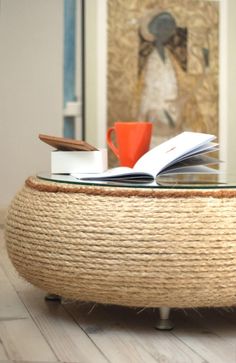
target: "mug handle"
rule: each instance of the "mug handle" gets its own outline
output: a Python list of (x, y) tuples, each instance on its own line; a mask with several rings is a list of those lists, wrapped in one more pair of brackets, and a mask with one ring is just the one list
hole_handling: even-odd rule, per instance
[(114, 127), (110, 127), (107, 131), (107, 141), (108, 145), (116, 156), (117, 156), (118, 159), (119, 157), (119, 153), (118, 149), (113, 143), (111, 138), (111, 134), (116, 131), (115, 130), (115, 128)]

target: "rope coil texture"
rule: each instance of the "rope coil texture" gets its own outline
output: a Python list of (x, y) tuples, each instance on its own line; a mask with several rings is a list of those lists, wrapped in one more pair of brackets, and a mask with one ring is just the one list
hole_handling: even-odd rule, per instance
[(86, 186), (43, 181), (34, 177), (30, 177), (11, 203), (8, 213), (5, 232), (6, 242), (9, 256), (19, 274), (33, 284), (49, 292), (68, 298), (103, 303), (142, 307), (154, 307), (165, 306), (174, 307), (233, 306), (236, 302), (236, 190), (186, 190), (121, 188), (94, 186)]

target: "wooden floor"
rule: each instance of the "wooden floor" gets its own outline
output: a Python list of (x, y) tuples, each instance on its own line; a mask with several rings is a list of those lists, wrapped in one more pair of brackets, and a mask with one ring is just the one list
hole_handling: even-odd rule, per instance
[(168, 363), (207, 363), (236, 363), (236, 310), (213, 309), (187, 310), (174, 310), (171, 315), (176, 327), (170, 332), (161, 332), (154, 329), (155, 323), (158, 317), (158, 310), (144, 310), (84, 303), (80, 302), (64, 302), (63, 304), (44, 301), (44, 292), (32, 286), (18, 277), (7, 256), (3, 236), (3, 229), (0, 230), (0, 362), (47, 362), (114, 363)]

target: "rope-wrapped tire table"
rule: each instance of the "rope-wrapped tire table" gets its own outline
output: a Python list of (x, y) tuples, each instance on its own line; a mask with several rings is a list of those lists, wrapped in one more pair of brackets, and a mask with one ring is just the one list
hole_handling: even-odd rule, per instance
[(48, 292), (68, 298), (110, 304), (115, 304), (138, 307), (215, 307), (236, 305), (236, 189), (179, 189), (110, 187), (51, 182), (34, 177), (30, 177), (12, 202), (8, 212), (5, 235), (9, 257), (20, 275), (33, 284)]

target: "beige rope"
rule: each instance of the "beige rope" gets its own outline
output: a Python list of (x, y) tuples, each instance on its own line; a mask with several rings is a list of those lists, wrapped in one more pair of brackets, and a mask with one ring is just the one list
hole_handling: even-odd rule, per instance
[(31, 177), (26, 180), (26, 185), (32, 188), (40, 191), (57, 192), (75, 193), (82, 192), (86, 187), (86, 194), (101, 195), (124, 196), (135, 196), (155, 198), (178, 198), (180, 195), (186, 198), (190, 196), (191, 197), (198, 196), (207, 197), (212, 196), (216, 198), (226, 197), (231, 198), (236, 197), (236, 189), (211, 189), (213, 190), (205, 189), (179, 189), (172, 188), (164, 189), (127, 188), (115, 187), (106, 187), (84, 186), (76, 184), (72, 184), (53, 182)]
[(146, 189), (82, 186), (43, 181), (32, 176), (13, 200), (8, 213), (6, 227), (6, 239), (9, 256), (20, 275), (35, 285), (47, 291), (68, 298), (123, 305), (156, 307), (160, 306), (181, 307), (218, 306), (233, 306), (236, 301), (236, 211), (235, 190), (192, 190)]

